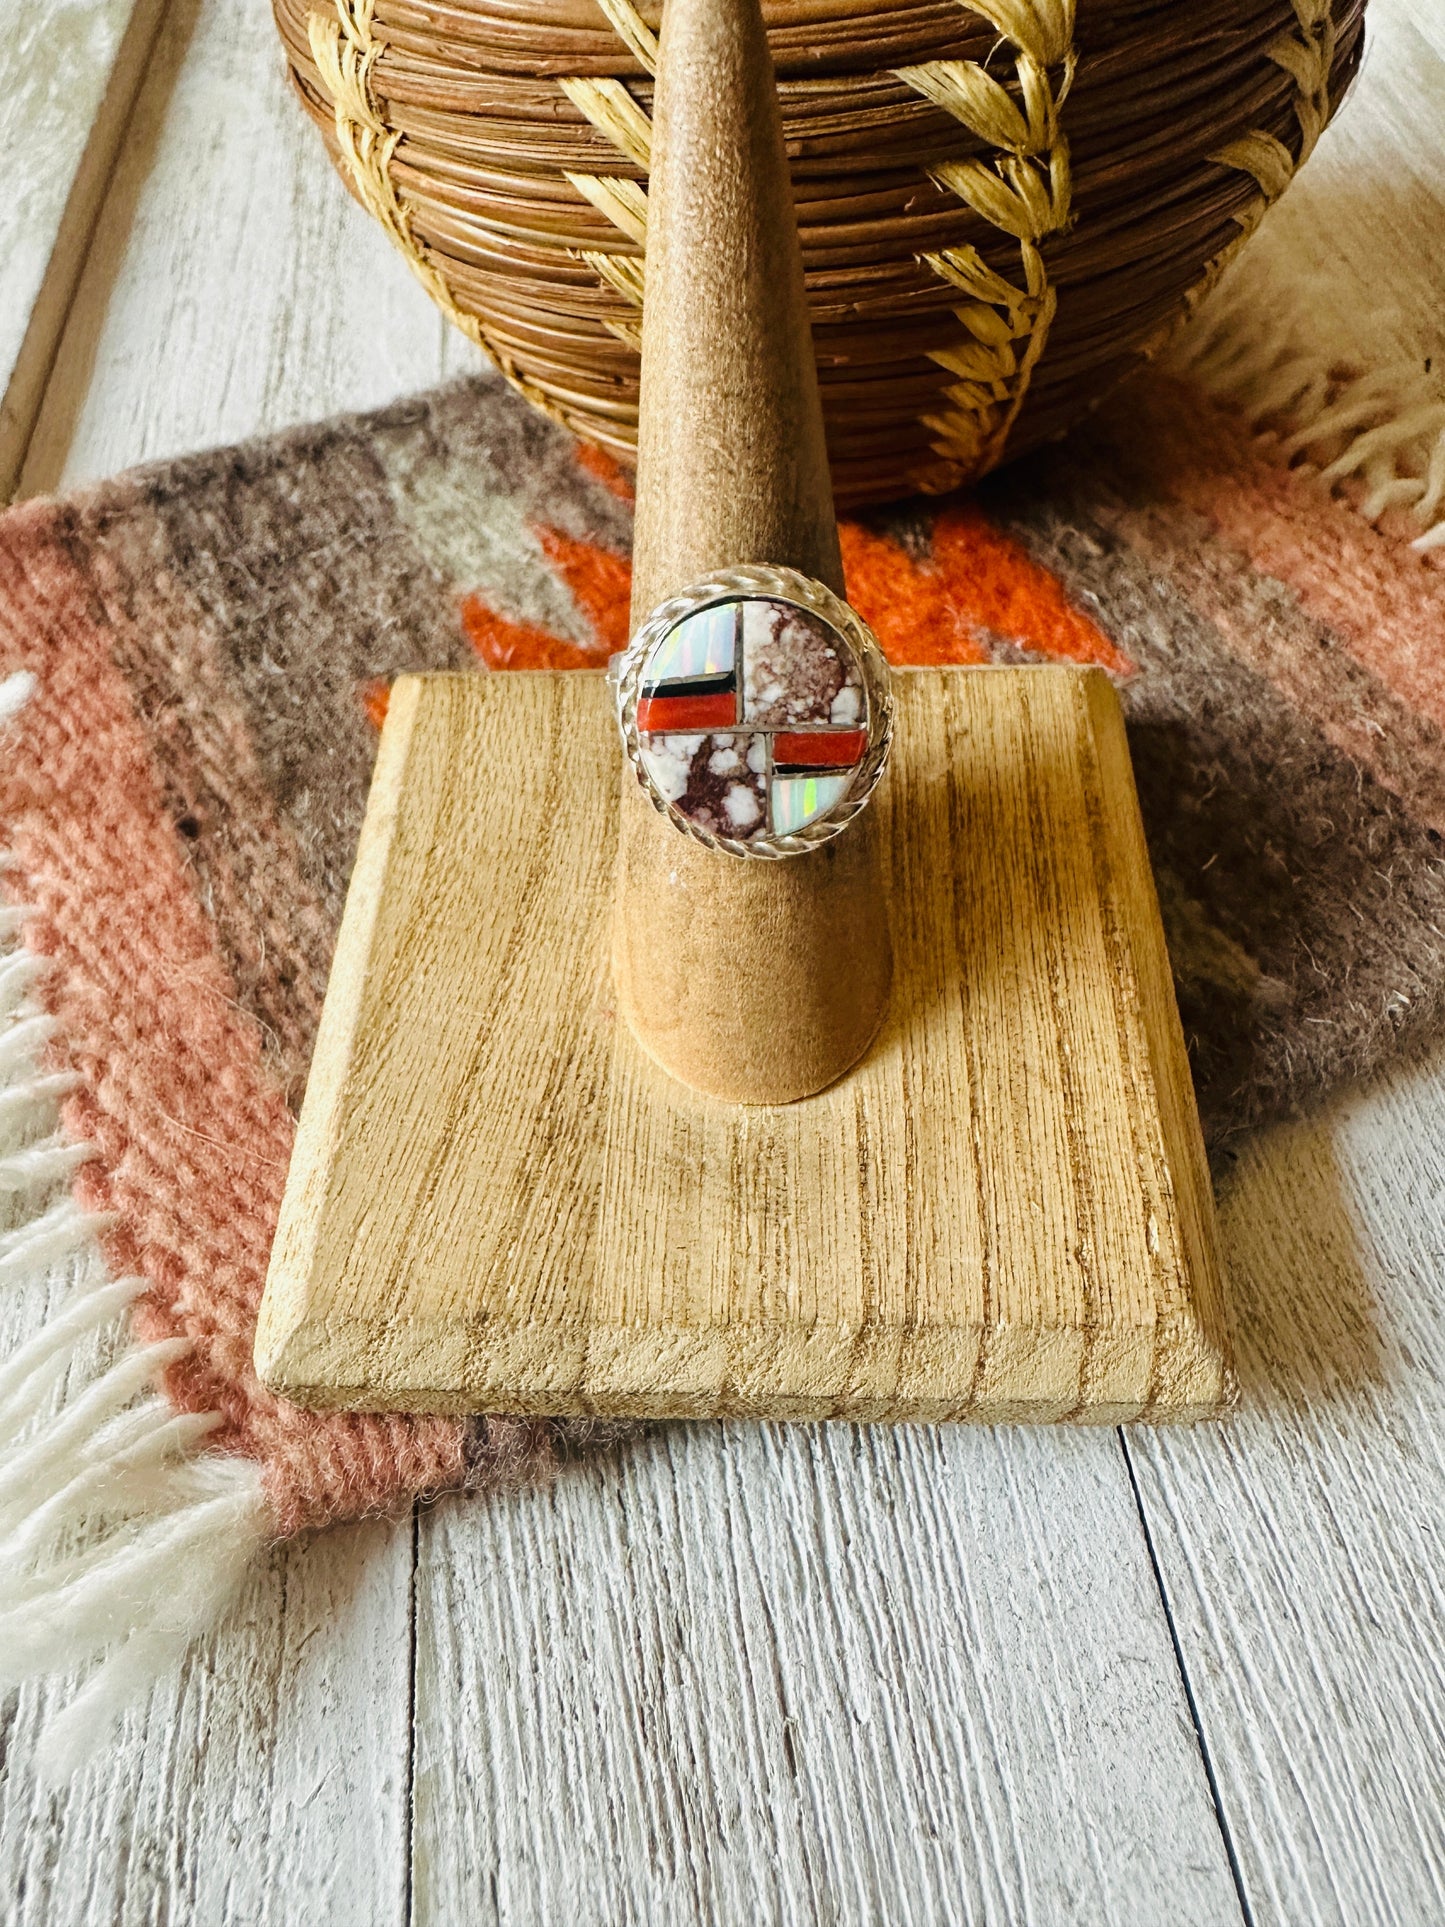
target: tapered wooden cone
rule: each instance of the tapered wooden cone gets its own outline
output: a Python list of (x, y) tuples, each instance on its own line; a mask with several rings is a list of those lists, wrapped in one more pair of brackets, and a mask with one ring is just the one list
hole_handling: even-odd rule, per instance
[[(798, 241), (772, 67), (757, 0), (666, 0), (654, 104), (632, 613), (634, 629), (658, 603), (719, 566), (764, 562), (792, 567), (843, 593), (842, 573)], [(831, 1084), (862, 1056), (882, 1020), (892, 966), (873, 809), (810, 854), (774, 862), (741, 860), (703, 847), (657, 814), (625, 768), (612, 962), (622, 1013), (647, 1051), (677, 1078), (703, 1092), (745, 1103), (788, 1103)]]

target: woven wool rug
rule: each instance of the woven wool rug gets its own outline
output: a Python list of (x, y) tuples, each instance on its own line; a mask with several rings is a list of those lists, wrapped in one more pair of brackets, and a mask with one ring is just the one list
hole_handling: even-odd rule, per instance
[[(47, 1323), (0, 1373), (0, 1680), (100, 1660), (51, 1735), (53, 1762), (74, 1758), (108, 1713), (216, 1617), (267, 1540), (546, 1463), (561, 1429), (520, 1422), (308, 1415), (267, 1395), (251, 1371), (252, 1330), (389, 680), (403, 670), (598, 666), (627, 639), (630, 508), (625, 478), (490, 381), (465, 383), (382, 411), (152, 468), (0, 517), (0, 806), (10, 951), (0, 962), (0, 1279), (63, 1279)], [(1351, 399), (1349, 377), (1240, 365), (1236, 348), (1203, 335), (1187, 368), (1140, 379), (1070, 441), (965, 497), (893, 509), (843, 531), (850, 594), (896, 663), (1062, 660), (1100, 664), (1120, 683), (1206, 1132), (1215, 1149), (1438, 1028), (1445, 1013), (1445, 684), (1435, 658), (1445, 621), (1445, 549), (1432, 525), (1445, 479), (1416, 432)], [(100, 1339), (122, 1317), (129, 1340), (106, 1351)]]

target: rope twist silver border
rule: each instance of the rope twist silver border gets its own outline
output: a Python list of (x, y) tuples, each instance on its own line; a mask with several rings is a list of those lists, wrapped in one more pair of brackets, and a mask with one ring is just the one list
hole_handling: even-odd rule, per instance
[[(617, 719), (625, 753), (649, 802), (679, 830), (710, 848), (747, 859), (776, 860), (804, 854), (837, 836), (868, 803), (883, 773), (892, 742), (894, 711), (889, 668), (873, 633), (850, 606), (820, 582), (791, 569), (769, 565), (740, 565), (715, 571), (657, 606), (637, 630), (626, 651), (611, 659), (607, 675), (614, 686)], [(795, 833), (742, 840), (714, 835), (690, 820), (659, 794), (644, 769), (636, 720), (639, 678), (644, 661), (655, 642), (684, 617), (710, 605), (746, 596), (758, 596), (789, 603), (811, 612), (842, 634), (857, 654), (867, 700), (868, 748), (847, 794), (829, 812)]]

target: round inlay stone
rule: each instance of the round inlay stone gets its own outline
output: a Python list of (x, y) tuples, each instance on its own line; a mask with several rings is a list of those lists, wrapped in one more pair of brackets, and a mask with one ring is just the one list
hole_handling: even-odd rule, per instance
[(854, 612), (818, 583), (782, 570), (738, 569), (671, 600), (644, 626), (621, 665), (618, 713), (628, 751), (653, 802), (682, 828), (737, 855), (796, 855), (841, 829), (866, 799), (881, 770), (891, 717), (886, 668), (871, 636)]

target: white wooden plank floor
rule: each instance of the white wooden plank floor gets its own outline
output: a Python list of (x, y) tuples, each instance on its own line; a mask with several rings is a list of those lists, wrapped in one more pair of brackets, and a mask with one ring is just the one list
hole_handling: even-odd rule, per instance
[(7, 187), (0, 201), (0, 452), (0, 500), (14, 485), (113, 167), (160, 22), (163, 0), (38, 0), (7, 15), (0, 41), (0, 153), (5, 159)]
[(421, 1921), (992, 1921), (1225, 1922), (1240, 1912), (1116, 1437), (940, 1428), (679, 1426), (563, 1478), (553, 1491), (440, 1507), (422, 1519), (418, 1545), (414, 1896)]
[(1246, 1401), (1232, 1425), (1210, 1436), (1131, 1430), (1128, 1448), (1232, 1845), (1255, 1921), (1424, 1923), (1445, 1920), (1445, 1545), (1445, 1318), (1445, 1057), (1249, 1147), (1226, 1194), (1225, 1215)]
[[(1445, 1054), (1249, 1145), (1222, 1199), (1245, 1377), (1245, 1406), (1228, 1428), (1170, 1435), (680, 1425), (578, 1462), (550, 1489), (444, 1503), (400, 1525), (371, 1524), (278, 1550), (237, 1614), (71, 1789), (41, 1791), (30, 1766), (44, 1694), (19, 1694), (0, 1722), (0, 1920), (51, 1927), (98, 1922), (640, 1922), (1425, 1923), (1445, 1918), (1441, 1375), (1445, 1362)], [(132, 462), (384, 400), (475, 363), (337, 182), (286, 91), (264, 0), (171, 0), (73, 296), (32, 329), (35, 297), (8, 278), (0, 295), (0, 339), (64, 327), (22, 453), (25, 490), (71, 483)], [(1445, 37), (1432, 0), (1376, 0), (1375, 46), (1353, 105), (1258, 243), (1291, 275), (1302, 257), (1328, 267), (1334, 295), (1312, 309), (1328, 353), (1357, 338), (1362, 313), (1422, 361), (1440, 328), (1442, 266), (1419, 238), (1445, 193)], [(41, 1306), (0, 1307), (0, 1344), (40, 1317)], [(112, 40), (128, 9), (94, 0)], [(83, 126), (65, 166), (82, 169)]]

